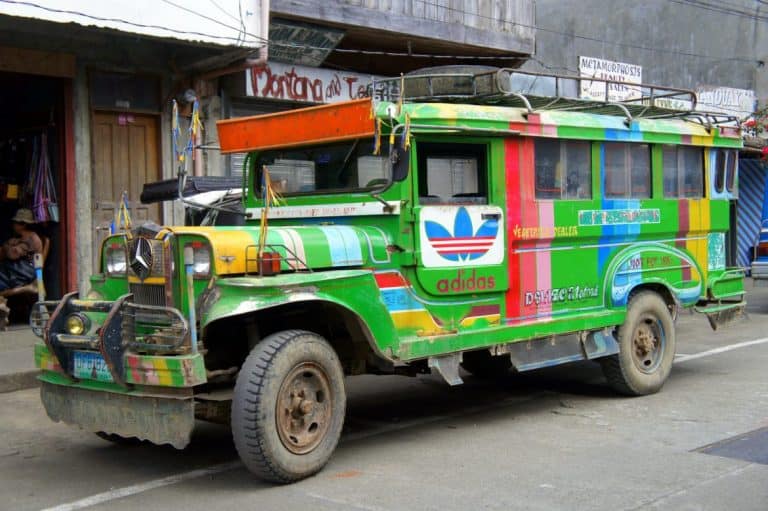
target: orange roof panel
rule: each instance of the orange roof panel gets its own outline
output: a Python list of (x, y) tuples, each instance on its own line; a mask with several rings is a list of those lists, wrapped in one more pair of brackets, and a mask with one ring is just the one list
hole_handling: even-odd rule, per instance
[(288, 147), (374, 136), (374, 123), (371, 98), (360, 99), (249, 117), (236, 118), (218, 121), (217, 126), (222, 153), (246, 152), (281, 147)]

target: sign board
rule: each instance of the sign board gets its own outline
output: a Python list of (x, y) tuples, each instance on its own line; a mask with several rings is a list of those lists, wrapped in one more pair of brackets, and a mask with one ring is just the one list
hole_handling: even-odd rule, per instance
[(381, 79), (381, 77), (350, 72), (327, 69), (285, 64), (277, 62), (271, 62), (264, 67), (245, 70), (246, 75), (245, 94), (250, 97), (314, 103), (329, 103), (364, 98), (367, 86), (375, 79)]
[(337, 29), (273, 19), (269, 25), (269, 60), (316, 67), (319, 67), (344, 36), (344, 31)]
[(697, 98), (697, 110), (702, 111), (715, 112), (735, 116), (739, 118), (744, 118), (754, 113), (756, 104), (756, 93), (752, 90), (725, 87), (705, 86), (700, 86), (696, 88)]
[[(634, 87), (630, 84), (642, 84), (642, 66), (585, 56), (579, 56), (579, 72), (581, 77), (588, 78), (596, 78), (626, 83), (627, 85), (615, 83), (607, 84), (607, 100), (613, 102), (641, 99), (642, 95), (641, 87)], [(580, 98), (601, 101), (606, 101), (606, 83), (582, 79), (580, 83)]]
[(176, 2), (160, 2), (156, 0), (47, 0), (39, 3), (10, 3), (0, 2), (0, 14), (64, 23), (74, 23), (85, 26), (111, 29), (148, 36), (198, 42), (216, 45), (258, 48), (265, 45), (267, 34), (262, 32), (262, 27), (267, 25), (261, 21), (262, 3), (270, 0), (250, 0), (247, 4), (238, 0), (187, 0)]

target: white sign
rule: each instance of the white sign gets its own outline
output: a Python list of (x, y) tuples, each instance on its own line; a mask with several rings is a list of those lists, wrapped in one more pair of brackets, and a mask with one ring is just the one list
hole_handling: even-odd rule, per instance
[(706, 86), (699, 86), (696, 91), (697, 95), (697, 110), (704, 111), (721, 113), (735, 116), (741, 118), (747, 117), (755, 112), (756, 97), (755, 92), (751, 90), (724, 87)]
[(503, 211), (498, 207), (487, 205), (447, 206), (423, 206), (420, 216), (420, 246), (422, 263), (426, 268), (467, 267), (499, 264), (503, 262), (505, 250)]
[[(581, 77), (602, 79), (629, 84), (642, 84), (642, 66), (583, 56), (579, 56), (579, 72)], [(643, 96), (640, 87), (618, 83), (597, 82), (583, 79), (580, 82), (580, 98), (601, 101), (606, 101), (606, 88), (609, 101), (614, 102), (639, 99)]]
[(23, 3), (10, 3), (0, 2), (0, 14), (105, 28), (150, 36), (208, 43), (225, 46), (240, 46), (254, 48), (264, 46), (267, 33), (262, 33), (262, 27), (267, 26), (261, 20), (262, 1), (267, 3), (264, 7), (268, 8), (268, 0), (250, 0), (246, 3), (239, 0), (184, 0), (171, 3), (152, 0), (42, 0), (37, 2)]
[(246, 70), (246, 95), (252, 97), (316, 103), (327, 103), (351, 100), (365, 97), (367, 87), (373, 80), (383, 78), (370, 75), (363, 75), (350, 72), (285, 64), (277, 62), (271, 62), (263, 67)]

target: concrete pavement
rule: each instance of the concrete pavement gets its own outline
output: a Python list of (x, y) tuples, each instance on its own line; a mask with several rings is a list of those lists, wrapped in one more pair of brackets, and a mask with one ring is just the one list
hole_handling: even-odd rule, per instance
[(39, 372), (35, 369), (34, 358), (34, 344), (39, 340), (32, 332), (28, 325), (11, 325), (7, 331), (0, 331), (0, 393), (8, 392), (33, 387), (37, 385), (36, 377)]

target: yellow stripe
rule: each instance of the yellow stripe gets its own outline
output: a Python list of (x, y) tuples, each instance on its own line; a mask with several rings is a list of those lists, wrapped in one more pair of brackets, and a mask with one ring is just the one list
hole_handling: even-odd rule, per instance
[(172, 384), (172, 379), (167, 366), (167, 361), (164, 359), (153, 359), (153, 365), (158, 376), (159, 380), (159, 384), (163, 386), (168, 386)]

